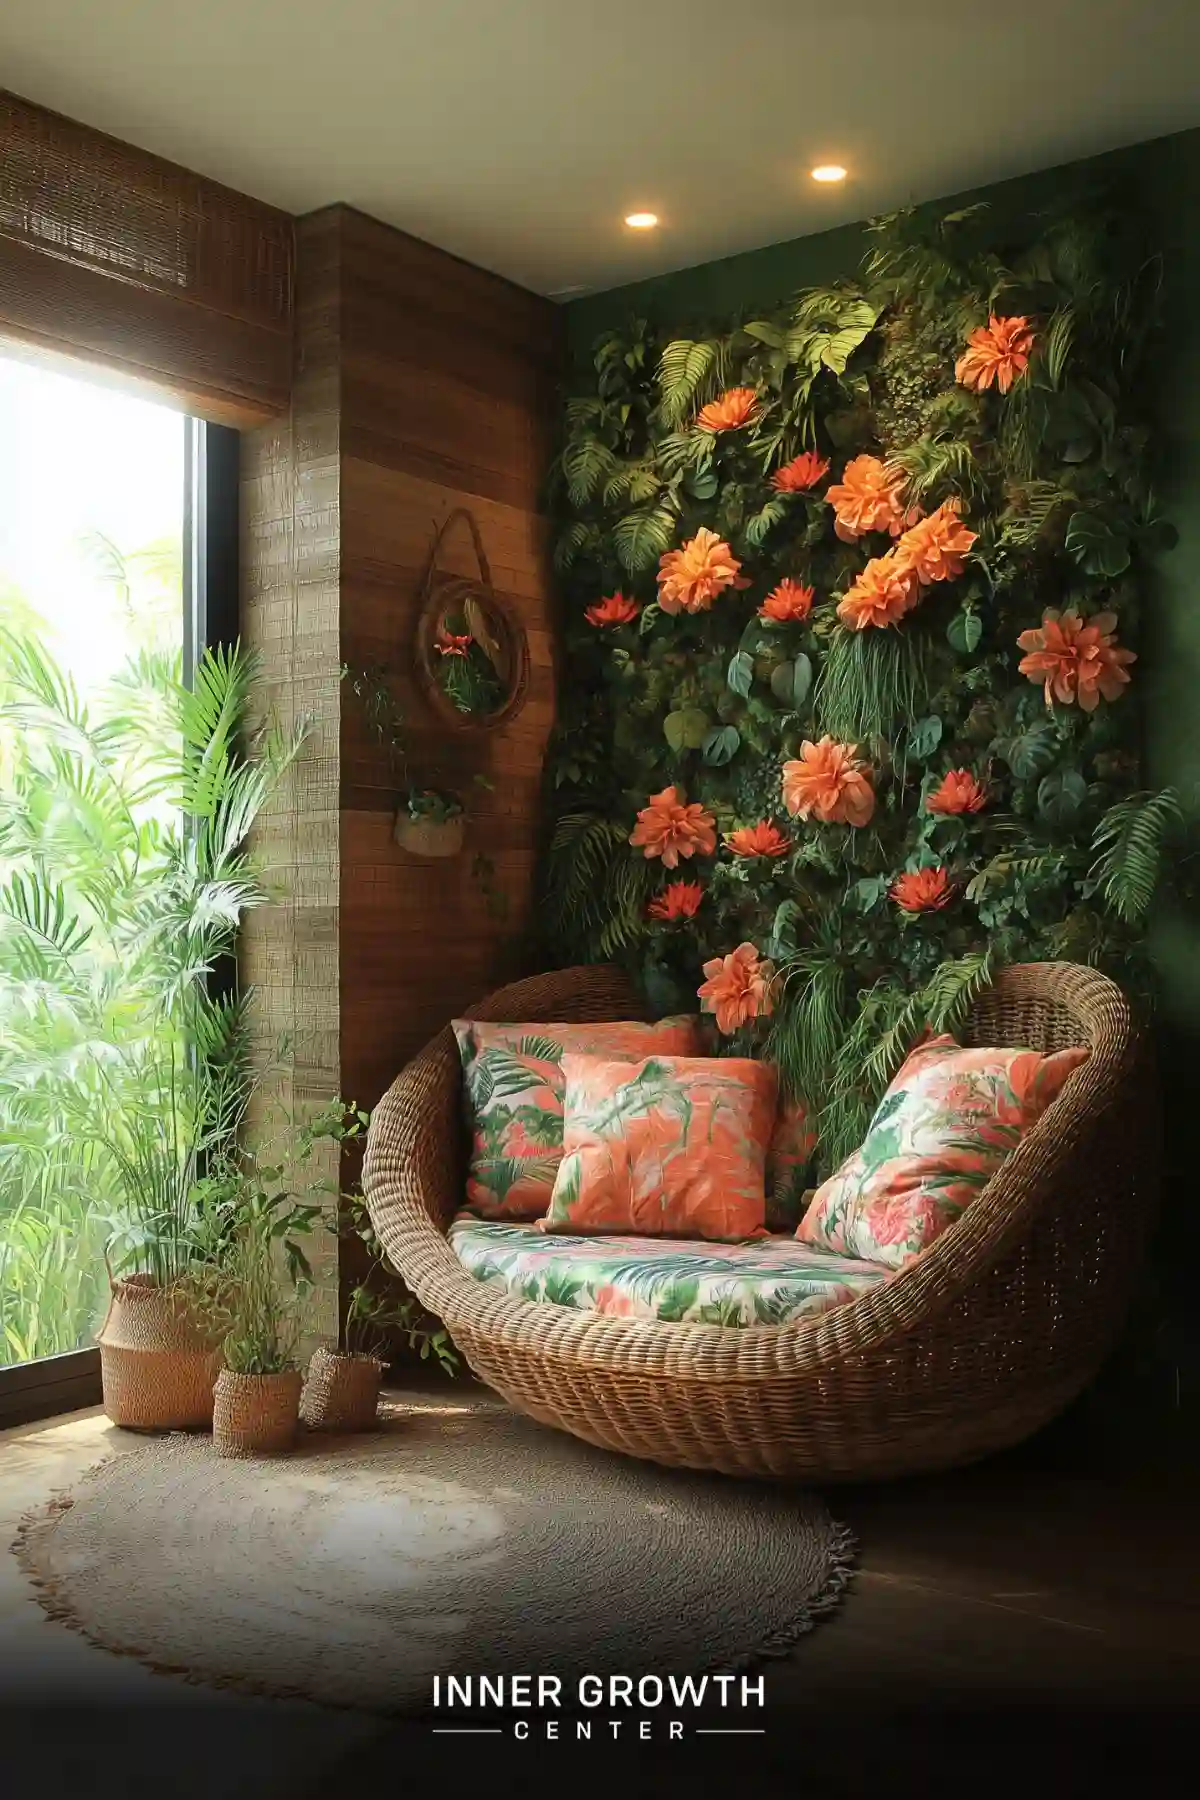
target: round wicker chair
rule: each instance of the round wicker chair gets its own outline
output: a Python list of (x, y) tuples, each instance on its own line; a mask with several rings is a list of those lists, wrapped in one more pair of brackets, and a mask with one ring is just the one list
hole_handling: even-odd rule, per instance
[[(738, 1474), (824, 1481), (892, 1477), (965, 1463), (1017, 1442), (1062, 1410), (1092, 1378), (1120, 1327), (1155, 1202), (1159, 1159), (1157, 1092), (1146, 1039), (1119, 988), (1093, 970), (1068, 964), (1031, 964), (1008, 969), (978, 998), (962, 1035), (967, 1042), (1055, 1049), (1086, 1041), (1091, 1058), (959, 1221), (910, 1267), (841, 1309), (779, 1327), (739, 1328), (614, 1318), (523, 1300), (466, 1273), (446, 1240), (446, 1227), (461, 1203), (465, 1180), (460, 1063), (452, 1032), (445, 1028), (400, 1075), (373, 1114), (364, 1168), (365, 1200), (389, 1260), (425, 1306), (441, 1317), (474, 1372), (525, 1413), (596, 1444), (664, 1463)], [(625, 975), (610, 966), (570, 969), (514, 983), (464, 1014), (499, 1021), (590, 1021), (647, 1016)]]

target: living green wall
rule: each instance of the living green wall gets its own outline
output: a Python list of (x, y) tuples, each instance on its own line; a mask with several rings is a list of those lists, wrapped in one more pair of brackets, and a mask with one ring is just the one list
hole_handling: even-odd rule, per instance
[[(1200, 842), (1200, 602), (1192, 577), (1200, 561), (1200, 234), (1200, 129), (932, 203), (943, 210), (983, 198), (1005, 216), (1029, 215), (1102, 183), (1142, 215), (1161, 257), (1162, 330), (1151, 366), (1148, 406), (1159, 427), (1152, 450), (1161, 512), (1178, 526), (1179, 544), (1157, 568), (1137, 675), (1143, 686), (1146, 783), (1178, 788), (1196, 840)], [(1192, 1098), (1200, 1072), (1200, 915), (1180, 902), (1164, 902), (1153, 921), (1151, 940), (1161, 988), (1158, 1034), (1166, 1117), (1164, 1209), (1153, 1267), (1126, 1341), (1092, 1396), (1058, 1435), (1079, 1447), (1124, 1448), (1128, 1460), (1191, 1462), (1200, 1443), (1200, 1309), (1189, 1272), (1200, 1262), (1200, 1228), (1192, 1199)], [(571, 358), (583, 366), (598, 335), (639, 316), (675, 335), (699, 335), (736, 317), (760, 316), (799, 288), (854, 274), (867, 247), (864, 226), (851, 225), (580, 299), (564, 307)]]

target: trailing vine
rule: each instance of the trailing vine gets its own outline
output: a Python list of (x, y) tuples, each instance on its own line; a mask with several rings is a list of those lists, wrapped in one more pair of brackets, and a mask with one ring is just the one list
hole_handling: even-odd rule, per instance
[(1035, 243), (1006, 246), (985, 208), (902, 211), (875, 222), (862, 274), (710, 337), (657, 341), (644, 321), (597, 344), (592, 386), (569, 401), (556, 477), (557, 565), (567, 602), (567, 684), (551, 763), (555, 820), (544, 869), (546, 928), (557, 959), (625, 959), (662, 1011), (685, 1007), (739, 945), (753, 945), (765, 980), (748, 989), (743, 968), (723, 965), (705, 999), (737, 1039), (778, 1060), (787, 1086), (818, 1117), (825, 1166), (854, 1144), (878, 1095), (920, 1030), (952, 1028), (995, 966), (1012, 960), (1085, 959), (1144, 987), (1140, 934), (1179, 809), (1173, 792), (1146, 793), (1139, 773), (1136, 645), (1145, 566), (1174, 540), (1147, 483), (1147, 432), (1137, 412), (1138, 371), (1155, 310), (1155, 268), (1129, 239), (1128, 219), (1099, 208), (1043, 219)]

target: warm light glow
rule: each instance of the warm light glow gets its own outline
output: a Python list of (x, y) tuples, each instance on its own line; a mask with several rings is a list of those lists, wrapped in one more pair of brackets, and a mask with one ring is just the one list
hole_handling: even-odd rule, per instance
[(626, 215), (624, 223), (631, 228), (641, 230), (654, 228), (658, 223), (658, 217), (655, 213), (647, 211), (640, 211)]
[(813, 179), (819, 182), (830, 183), (840, 182), (846, 178), (847, 171), (843, 166), (835, 164), (823, 164), (815, 167), (810, 171)]

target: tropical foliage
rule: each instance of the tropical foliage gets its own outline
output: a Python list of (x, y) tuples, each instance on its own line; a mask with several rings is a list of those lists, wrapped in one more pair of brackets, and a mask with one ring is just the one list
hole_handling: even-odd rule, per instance
[(30, 630), (0, 636), (4, 701), (0, 708), (0, 1022), (0, 1298), (5, 1358), (18, 1361), (72, 1347), (98, 1322), (106, 1252), (116, 1270), (137, 1268), (169, 1283), (202, 1254), (203, 1182), (229, 1148), (255, 1085), (248, 1058), (246, 999), (209, 980), (232, 956), (239, 921), (264, 892), (245, 845), (251, 825), (304, 735), (248, 729), (256, 662), (239, 649), (205, 653), (190, 685), (183, 682), (177, 659), (146, 650), (133, 657), (107, 694), (88, 704)]
[(997, 963), (1045, 957), (1090, 961), (1143, 985), (1140, 933), (1179, 808), (1173, 792), (1146, 793), (1138, 771), (1138, 625), (1146, 565), (1174, 541), (1148, 486), (1148, 434), (1138, 412), (1138, 373), (1155, 312), (1156, 268), (1136, 243), (1132, 215), (1097, 204), (1039, 219), (1031, 241), (1012, 244), (987, 209), (899, 212), (872, 224), (872, 247), (860, 275), (713, 334), (663, 341), (642, 321), (596, 345), (593, 376), (569, 402), (555, 484), (569, 660), (552, 772), (554, 813), (545, 871), (545, 922), (558, 959), (625, 958), (663, 1013), (694, 1003), (704, 973), (739, 1047), (766, 1051), (818, 1120), (826, 1169), (859, 1142), (874, 1105), (922, 1027), (950, 1028)]

